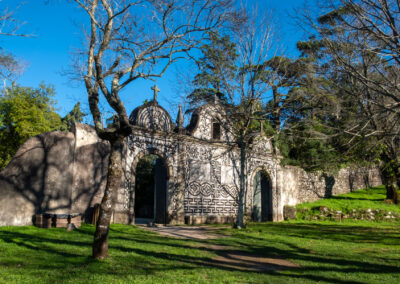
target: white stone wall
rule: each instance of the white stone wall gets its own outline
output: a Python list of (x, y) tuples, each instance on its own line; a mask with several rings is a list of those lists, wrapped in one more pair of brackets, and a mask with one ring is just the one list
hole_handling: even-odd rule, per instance
[(348, 168), (342, 169), (338, 172), (333, 174), (326, 174), (319, 171), (310, 173), (298, 167), (288, 166), (283, 167), (279, 167), (278, 182), (278, 186), (281, 192), (281, 205), (278, 211), (279, 215), (283, 213), (283, 206), (288, 205), (293, 206), (300, 203), (311, 202), (324, 198), (332, 196), (346, 193), (369, 186), (377, 186), (382, 184), (380, 173), (377, 168), (364, 168), (360, 167), (356, 168)]

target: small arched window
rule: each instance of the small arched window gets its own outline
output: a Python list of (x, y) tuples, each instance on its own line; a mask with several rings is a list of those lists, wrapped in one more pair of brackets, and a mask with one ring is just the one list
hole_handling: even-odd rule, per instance
[(215, 140), (220, 140), (221, 138), (221, 124), (217, 121), (213, 121), (212, 126), (212, 139)]

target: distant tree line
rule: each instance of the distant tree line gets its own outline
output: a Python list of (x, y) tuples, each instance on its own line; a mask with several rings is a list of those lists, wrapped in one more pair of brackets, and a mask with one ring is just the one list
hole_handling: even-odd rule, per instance
[[(227, 117), (233, 122), (237, 145), (243, 148), (244, 157), (251, 146), (250, 141), (259, 128), (259, 124), (263, 123), (266, 134), (273, 138), (274, 145), (283, 158), (281, 163), (300, 166), (310, 171), (316, 170), (331, 171), (354, 164), (367, 166), (371, 165), (380, 166), (387, 190), (387, 199), (397, 203), (399, 199), (400, 171), (399, 109), (400, 104), (399, 71), (400, 58), (399, 53), (400, 21), (398, 1), (359, 0), (317, 1), (306, 7), (317, 7), (313, 12), (309, 9), (299, 10), (294, 20), (309, 34), (308, 39), (296, 43), (300, 56), (296, 58), (289, 58), (272, 51), (273, 33), (269, 21), (256, 21), (248, 12), (246, 21), (239, 28), (235, 27), (228, 32), (210, 34), (210, 42), (201, 47), (202, 55), (198, 61), (198, 72), (191, 83), (192, 90), (188, 97), (190, 106), (189, 111), (199, 104), (211, 102), (215, 97), (225, 106)], [(240, 32), (246, 29), (246, 37)], [(241, 175), (246, 171), (243, 164)]]

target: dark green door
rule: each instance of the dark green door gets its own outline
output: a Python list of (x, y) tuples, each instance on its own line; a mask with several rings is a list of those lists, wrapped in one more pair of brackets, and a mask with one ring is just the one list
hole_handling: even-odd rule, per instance
[(253, 211), (252, 213), (253, 217), (253, 221), (257, 222), (266, 221), (272, 221), (272, 189), (271, 182), (268, 176), (262, 172), (258, 171), (255, 176), (253, 182), (254, 195), (253, 196)]

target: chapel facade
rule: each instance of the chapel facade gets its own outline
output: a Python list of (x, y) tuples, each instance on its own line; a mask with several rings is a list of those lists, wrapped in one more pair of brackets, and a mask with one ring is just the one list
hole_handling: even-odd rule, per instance
[[(155, 177), (155, 182), (154, 220), (159, 223), (190, 223), (231, 222), (236, 215), (239, 184), (240, 155), (222, 106), (217, 102), (208, 103), (195, 110), (187, 127), (183, 127), (183, 110), (179, 110), (175, 127), (169, 114), (155, 99), (151, 101), (137, 108), (130, 114), (130, 121), (134, 128), (131, 135), (127, 138), (125, 159), (124, 161), (125, 177), (118, 195), (115, 211), (115, 218), (126, 223), (132, 222), (135, 215), (134, 209), (136, 176), (135, 172), (140, 159), (149, 154), (156, 155), (161, 161), (162, 169), (158, 171), (160, 175)], [(256, 221), (279, 220), (276, 178), (276, 167), (279, 161), (273, 150), (271, 140), (261, 134), (254, 137), (252, 146), (246, 162), (246, 172), (248, 179), (245, 201), (247, 214), (252, 215)]]
[[(184, 128), (183, 109), (179, 109), (175, 125), (168, 113), (157, 101), (156, 86), (154, 99), (133, 110), (130, 116), (133, 131), (126, 139), (123, 162), (124, 173), (119, 188), (113, 197), (115, 208), (112, 219), (113, 223), (136, 224), (139, 218), (148, 217), (156, 223), (171, 224), (225, 223), (234, 221), (237, 211), (237, 199), (239, 187), (240, 154), (233, 135), (231, 126), (222, 106), (216, 101), (205, 104), (194, 111), (189, 124)], [(103, 195), (107, 180), (108, 157), (110, 150), (109, 144), (98, 137), (93, 127), (85, 124), (76, 124), (70, 132), (56, 132), (44, 133), (31, 138), (22, 145), (8, 165), (0, 174), (0, 225), (30, 225), (39, 216), (66, 217), (91, 222)], [(254, 136), (247, 155), (245, 173), (247, 177), (245, 200), (245, 214), (254, 221), (280, 221), (284, 219), (284, 208), (330, 196), (349, 192), (355, 189), (383, 184), (378, 169), (357, 167), (342, 169), (337, 173), (307, 172), (298, 167), (280, 165), (280, 158), (269, 139), (261, 132)], [(145, 192), (139, 191), (140, 185), (147, 182), (140, 173), (140, 163), (149, 156), (153, 157), (153, 171), (151, 186), (145, 187)]]

